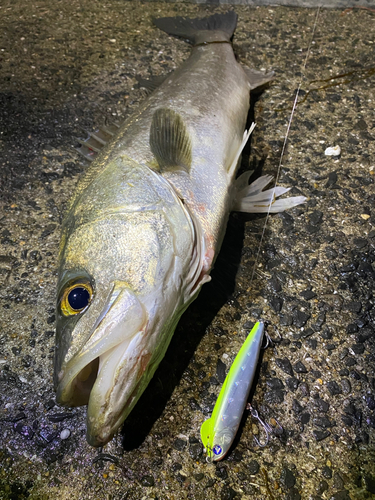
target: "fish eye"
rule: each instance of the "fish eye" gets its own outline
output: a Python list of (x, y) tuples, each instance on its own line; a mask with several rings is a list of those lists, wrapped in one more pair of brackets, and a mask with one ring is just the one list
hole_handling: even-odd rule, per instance
[(77, 314), (81, 312), (87, 308), (91, 302), (93, 294), (93, 290), (91, 285), (88, 281), (80, 282), (76, 280), (73, 282), (68, 282), (64, 289), (60, 304), (61, 309), (62, 313), (66, 316), (71, 316)]

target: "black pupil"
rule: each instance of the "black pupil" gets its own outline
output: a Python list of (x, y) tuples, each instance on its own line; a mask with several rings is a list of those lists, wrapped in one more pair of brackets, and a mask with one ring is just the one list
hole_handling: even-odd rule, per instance
[(90, 295), (87, 289), (83, 287), (77, 287), (70, 291), (68, 295), (68, 301), (71, 308), (75, 310), (79, 310), (83, 309), (89, 304), (90, 296)]

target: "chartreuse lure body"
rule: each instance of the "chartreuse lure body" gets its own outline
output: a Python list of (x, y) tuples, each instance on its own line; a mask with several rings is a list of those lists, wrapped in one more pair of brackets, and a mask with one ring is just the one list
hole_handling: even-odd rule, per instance
[(201, 427), (201, 439), (203, 444), (207, 451), (207, 458), (211, 461), (221, 460), (226, 454), (230, 448), (237, 432), (247, 401), (255, 373), (261, 347), (264, 331), (264, 323), (261, 321), (256, 323), (242, 346), (233, 363), (227, 375), (217, 400), (210, 419), (206, 420)]

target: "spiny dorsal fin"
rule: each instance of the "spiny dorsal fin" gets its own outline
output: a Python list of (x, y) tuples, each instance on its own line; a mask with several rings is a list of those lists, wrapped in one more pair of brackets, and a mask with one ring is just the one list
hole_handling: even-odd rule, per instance
[(192, 159), (192, 150), (190, 137), (185, 124), (181, 116), (176, 112), (167, 108), (160, 108), (154, 112), (150, 132), (150, 142), (151, 150), (155, 157), (160, 168), (161, 172), (169, 170), (183, 170), (189, 173)]

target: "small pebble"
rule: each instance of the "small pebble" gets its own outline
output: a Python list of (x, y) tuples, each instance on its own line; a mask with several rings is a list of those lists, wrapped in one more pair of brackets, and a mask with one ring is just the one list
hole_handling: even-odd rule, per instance
[(199, 443), (194, 443), (190, 445), (189, 450), (189, 455), (190, 455), (192, 459), (196, 461), (201, 456), (203, 452), (203, 448), (202, 444), (198, 442)]
[(328, 390), (332, 396), (337, 395), (342, 393), (341, 389), (337, 383), (338, 382), (333, 381), (329, 381), (326, 385)]
[(280, 314), (279, 318), (280, 324), (280, 326), (291, 326), (293, 322), (293, 318), (291, 315), (287, 314)]
[(60, 438), (61, 440), (65, 440), (69, 438), (71, 434), (71, 431), (68, 429), (63, 429), (60, 434)]
[(348, 348), (344, 348), (340, 353), (339, 355), (339, 359), (342, 360), (349, 354), (349, 350)]
[(180, 451), (183, 451), (186, 446), (187, 442), (183, 440), (178, 438), (173, 442), (173, 446), (176, 450)]
[(275, 362), (278, 367), (286, 373), (291, 376), (293, 376), (294, 373), (293, 372), (292, 366), (289, 360), (285, 357), (286, 358), (276, 358)]
[(260, 470), (260, 466), (258, 462), (255, 460), (251, 460), (248, 466), (248, 471), (250, 475), (256, 475), (259, 471)]
[(292, 471), (286, 467), (284, 467), (281, 473), (280, 478), (280, 482), (282, 486), (286, 489), (291, 489), (295, 484), (296, 483), (296, 479)]
[(300, 421), (301, 419), (301, 423), (305, 425), (309, 423), (310, 419), (310, 414), (308, 413), (303, 413), (301, 416)]
[(320, 494), (321, 494), (328, 490), (328, 484), (325, 480), (321, 480), (317, 488), (317, 493)]
[(228, 478), (228, 474), (227, 469), (226, 467), (222, 465), (218, 465), (215, 470), (215, 475), (221, 479), (224, 480)]
[(272, 390), (266, 393), (265, 392), (264, 398), (267, 403), (271, 405), (274, 404), (281, 404), (284, 400), (284, 391), (280, 390)]
[(342, 422), (348, 427), (351, 427), (353, 425), (353, 421), (352, 418), (346, 415), (342, 415), (341, 418)]
[(339, 156), (341, 153), (341, 149), (339, 145), (331, 147), (326, 148), (324, 154), (327, 156)]
[(225, 379), (226, 375), (226, 365), (219, 359), (217, 363), (216, 372), (216, 376), (219, 383), (223, 383)]
[(74, 414), (73, 413), (65, 412), (63, 413), (59, 413), (51, 415), (48, 415), (48, 418), (51, 422), (56, 423), (60, 422), (66, 419), (73, 418), (74, 416)]
[(315, 350), (316, 350), (317, 346), (317, 340), (315, 339), (308, 339), (307, 338), (306, 343), (310, 349)]
[(348, 325), (346, 329), (347, 333), (350, 334), (356, 333), (358, 330), (358, 328), (356, 324), (354, 323), (352, 323)]
[(366, 403), (368, 408), (371, 410), (375, 410), (375, 399), (374, 395), (368, 394), (365, 398)]
[(349, 394), (351, 391), (351, 385), (349, 380), (347, 379), (342, 379), (341, 382), (342, 392), (345, 394)]
[(301, 500), (301, 496), (299, 492), (296, 488), (292, 488), (288, 493), (285, 498), (285, 500)]
[(313, 419), (313, 423), (318, 427), (323, 428), (329, 428), (333, 425), (327, 417), (318, 417)]
[(352, 344), (351, 348), (354, 354), (363, 354), (365, 350), (365, 345), (364, 347), (363, 343)]
[(280, 379), (276, 378), (271, 378), (267, 380), (266, 383), (269, 388), (273, 390), (282, 389), (284, 388), (284, 384), (283, 383)]
[(313, 430), (313, 434), (315, 438), (318, 442), (323, 440), (330, 436), (332, 434), (328, 431), (323, 431)]
[(349, 370), (347, 368), (343, 368), (339, 371), (339, 375), (345, 377), (343, 376), (348, 376), (349, 374)]
[(220, 500), (233, 500), (238, 495), (236, 491), (232, 488), (227, 486), (224, 486), (221, 491), (220, 498)]
[(329, 479), (333, 478), (332, 477), (332, 469), (327, 465), (325, 465), (322, 470), (322, 474), (324, 478)]
[(304, 313), (304, 312), (297, 309), (296, 308), (293, 312), (293, 323), (296, 327), (300, 328), (304, 326), (307, 322), (309, 319), (311, 315), (309, 314)]
[(300, 384), (299, 389), (303, 397), (308, 397), (310, 396), (310, 392), (309, 387), (307, 383), (304, 382)]
[(317, 295), (313, 291), (309, 290), (306, 290), (302, 292), (301, 291), (300, 296), (301, 296), (306, 300), (311, 300), (311, 299), (316, 297)]
[(307, 373), (307, 370), (305, 365), (300, 361), (298, 361), (293, 367), (296, 372), (299, 373)]
[(287, 385), (292, 392), (295, 392), (298, 387), (299, 383), (300, 383), (298, 379), (294, 377), (291, 377), (287, 379), (286, 382)]
[(343, 489), (344, 485), (344, 481), (340, 474), (336, 471), (333, 476), (333, 488), (339, 490)]
[(303, 407), (301, 405), (298, 401), (299, 400), (294, 399), (292, 405), (292, 409), (294, 413), (299, 414), (303, 411)]
[(154, 478), (150, 475), (146, 475), (142, 477), (140, 482), (142, 486), (150, 487), (154, 486), (155, 482), (154, 483)]
[(315, 401), (316, 408), (320, 411), (326, 413), (329, 409), (329, 403), (323, 400), (324, 399), (317, 398)]

